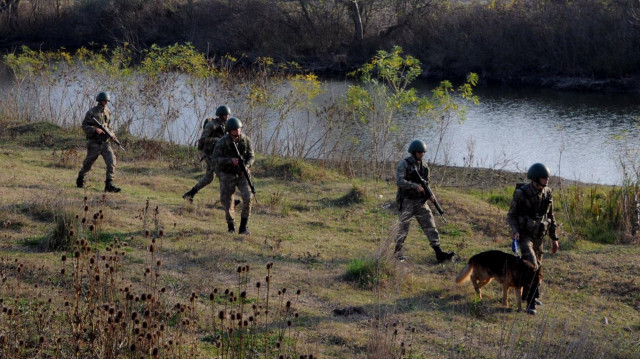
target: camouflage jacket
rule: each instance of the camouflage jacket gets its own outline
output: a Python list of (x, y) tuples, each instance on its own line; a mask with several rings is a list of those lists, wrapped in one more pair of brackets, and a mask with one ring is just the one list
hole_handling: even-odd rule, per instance
[[(216, 142), (212, 157), (214, 163), (220, 172), (228, 173), (239, 174), (241, 170), (238, 166), (234, 166), (232, 160), (238, 157), (234, 148), (233, 140), (229, 133)], [(254, 161), (254, 154), (250, 138), (242, 133), (236, 145), (240, 154), (245, 162), (247, 168), (250, 168)]]
[(105, 134), (99, 136), (96, 132), (97, 127), (90, 118), (94, 117), (95, 118), (109, 129), (111, 130), (110, 124), (111, 118), (110, 110), (107, 107), (101, 108), (98, 104), (87, 112), (84, 119), (82, 123), (82, 128), (86, 136), (87, 140), (107, 141), (110, 138)]
[(211, 155), (214, 149), (216, 142), (225, 135), (224, 128), (224, 124), (218, 118), (214, 118), (209, 120), (204, 127), (202, 134), (198, 142), (198, 150), (202, 151), (206, 155)]
[(534, 187), (532, 183), (528, 183), (515, 190), (507, 217), (507, 221), (511, 229), (514, 234), (518, 232), (522, 235), (537, 238), (542, 238), (547, 232), (552, 239), (556, 239), (556, 224), (553, 212), (553, 205), (552, 192), (549, 187), (544, 187), (541, 191), (537, 191)]
[(396, 200), (400, 203), (403, 199), (408, 198), (414, 199), (421, 198), (427, 200), (426, 194), (420, 194), (418, 191), (420, 184), (414, 172), (416, 169), (422, 178), (428, 182), (429, 180), (430, 171), (426, 163), (421, 161), (417, 161), (415, 157), (409, 156), (398, 163), (396, 171), (396, 184), (398, 188)]

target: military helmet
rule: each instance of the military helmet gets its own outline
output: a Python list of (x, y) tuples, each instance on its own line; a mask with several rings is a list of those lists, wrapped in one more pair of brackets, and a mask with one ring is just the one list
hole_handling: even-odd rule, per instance
[(223, 105), (218, 107), (215, 113), (216, 116), (225, 115), (231, 115), (231, 112), (229, 107), (225, 105)]
[(540, 178), (549, 178), (550, 176), (550, 172), (549, 168), (545, 165), (541, 163), (535, 163), (529, 168), (527, 174), (527, 178), (535, 182), (539, 182)]
[(242, 128), (242, 122), (238, 119), (234, 117), (227, 119), (225, 126), (225, 131), (228, 132)]
[(110, 101), (110, 96), (105, 92), (100, 92), (96, 97), (96, 101), (100, 102), (101, 101)]
[(426, 152), (427, 148), (426, 144), (423, 141), (419, 140), (415, 140), (410, 143), (410, 144), (408, 148), (408, 152), (412, 154), (414, 153), (412, 152)]

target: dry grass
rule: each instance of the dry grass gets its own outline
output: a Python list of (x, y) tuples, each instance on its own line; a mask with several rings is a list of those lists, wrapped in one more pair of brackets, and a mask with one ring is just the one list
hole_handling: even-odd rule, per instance
[[(72, 356), (78, 353), (115, 353), (113, 357), (129, 357), (135, 354), (168, 357), (266, 357), (311, 355), (322, 358), (475, 358), (638, 357), (640, 294), (640, 250), (637, 246), (597, 245), (590, 242), (561, 243), (560, 253), (545, 256), (544, 305), (536, 317), (500, 307), (500, 286), (488, 284), (484, 301), (476, 300), (470, 285), (456, 286), (453, 279), (469, 257), (486, 249), (510, 250), (503, 210), (471, 195), (444, 188), (435, 188), (450, 223), (446, 225), (436, 218), (442, 237), (442, 247), (458, 251), (456, 262), (437, 265), (433, 252), (414, 221), (406, 245), (410, 261), (400, 265), (393, 263), (386, 279), (365, 287), (343, 280), (349, 261), (361, 258), (388, 259), (389, 240), (396, 217), (392, 207), (396, 192), (392, 183), (375, 183), (365, 180), (348, 180), (336, 174), (313, 176), (318, 169), (305, 164), (302, 177), (315, 179), (303, 182), (293, 169), (285, 178), (255, 176), (260, 203), (256, 204), (250, 224), (252, 236), (229, 235), (219, 205), (217, 180), (196, 196), (194, 204), (185, 203), (179, 196), (194, 184), (199, 173), (173, 166), (163, 158), (119, 161), (117, 184), (123, 188), (122, 194), (102, 194), (104, 166), (99, 160), (88, 178), (89, 187), (83, 191), (73, 186), (78, 167), (60, 165), (51, 148), (23, 147), (16, 139), (0, 144), (0, 210), (1, 284), (0, 357)], [(90, 220), (102, 210), (103, 220), (95, 232), (74, 227), (80, 242), (66, 252), (50, 252), (28, 243), (38, 243), (54, 226), (53, 212), (61, 207), (82, 217)], [(252, 313), (258, 300), (266, 306), (266, 275), (270, 276), (270, 319), (244, 327), (232, 322), (221, 323), (218, 314)], [(165, 329), (136, 342), (144, 328), (130, 316), (144, 316), (143, 303), (128, 305), (124, 289), (136, 295), (153, 294), (145, 305), (153, 306), (146, 326)], [(112, 330), (107, 334), (74, 336), (74, 331), (87, 333), (118, 317), (129, 324), (127, 331)], [(355, 187), (366, 199), (344, 204), (339, 199), (351, 198)], [(259, 159), (256, 173), (271, 174), (265, 167), (275, 162)], [(112, 285), (106, 268), (109, 258), (115, 262)], [(100, 296), (91, 304), (90, 288), (101, 288)], [(74, 321), (74, 310), (87, 315), (80, 325)], [(75, 277), (73, 268), (84, 268)], [(82, 300), (74, 302), (79, 289)], [(290, 300), (295, 311), (286, 309)], [(274, 263), (268, 273), (266, 263)], [(226, 288), (235, 295), (224, 294)]]

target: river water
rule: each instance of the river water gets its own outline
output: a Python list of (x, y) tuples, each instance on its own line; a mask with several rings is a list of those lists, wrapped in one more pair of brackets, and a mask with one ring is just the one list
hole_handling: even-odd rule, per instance
[[(476, 88), (475, 92), (479, 98), (479, 104), (468, 106), (466, 120), (449, 128), (438, 147), (439, 137), (434, 131), (427, 128), (416, 136), (429, 144), (427, 159), (440, 164), (491, 168), (525, 172), (529, 165), (536, 162), (545, 163), (555, 175), (570, 179), (603, 184), (622, 184), (621, 160), (638, 164), (637, 151), (640, 147), (640, 131), (637, 120), (640, 116), (640, 95), (622, 94), (602, 94), (500, 86)], [(28, 100), (23, 103), (39, 104), (30, 114), (48, 119), (57, 116), (62, 123), (79, 125), (86, 110), (92, 103), (92, 97), (98, 87), (88, 87), (75, 78), (49, 91), (38, 90), (39, 101)], [(174, 105), (175, 119), (165, 137), (175, 142), (192, 143), (195, 139), (204, 114), (212, 113), (219, 103), (230, 104), (234, 110), (234, 115), (251, 117), (243, 103), (244, 95), (233, 98), (219, 98), (213, 101), (206, 97), (197, 98), (195, 102), (185, 93), (184, 85), (177, 82), (177, 88), (166, 94), (181, 92), (183, 96), (176, 96), (175, 101), (185, 103)], [(112, 112), (122, 119), (140, 116), (141, 127), (154, 128), (146, 125), (146, 121), (163, 113), (163, 103), (156, 104), (144, 114), (137, 98), (130, 99), (127, 113), (125, 109), (126, 100), (113, 93)], [(322, 84), (328, 91), (320, 101), (326, 101), (328, 96), (342, 97), (348, 84), (340, 81), (327, 81)], [(12, 90), (12, 82), (4, 70), (0, 72), (0, 107)], [(422, 83), (416, 87), (426, 95), (434, 84)], [(301, 123), (306, 120), (292, 111), (290, 121)], [(54, 116), (43, 114), (43, 104), (48, 104)], [(195, 106), (197, 102), (207, 104), (196, 113)], [(266, 116), (266, 122), (277, 117)], [(56, 106), (68, 108), (57, 111)], [(406, 138), (407, 145), (414, 138)]]
[(640, 132), (637, 121), (640, 117), (640, 95), (602, 94), (557, 91), (546, 89), (535, 89), (496, 87), (492, 88), (479, 88), (476, 92), (480, 99), (480, 105), (469, 107), (466, 121), (455, 128), (447, 139), (452, 163), (459, 165), (469, 162), (469, 153), (473, 153), (473, 166), (500, 168), (523, 171), (532, 163), (541, 162), (547, 165), (554, 175), (587, 182), (606, 184), (620, 184), (623, 178), (619, 160), (637, 162), (635, 150), (640, 147)]

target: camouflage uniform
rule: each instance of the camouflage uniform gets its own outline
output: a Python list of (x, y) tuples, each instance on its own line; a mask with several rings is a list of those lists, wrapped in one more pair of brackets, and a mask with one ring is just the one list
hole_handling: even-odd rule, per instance
[(429, 169), (427, 165), (421, 161), (417, 161), (414, 156), (409, 156), (398, 163), (396, 171), (396, 183), (398, 187), (397, 197), (397, 201), (399, 209), (399, 225), (398, 232), (395, 239), (396, 245), (395, 252), (400, 253), (409, 230), (411, 218), (415, 216), (423, 231), (427, 236), (432, 247), (439, 247), (440, 243), (439, 233), (435, 227), (434, 219), (431, 211), (425, 202), (429, 199), (425, 194), (421, 194), (416, 190), (421, 186), (417, 182), (413, 182), (410, 175), (416, 168), (424, 180), (429, 181)]
[[(251, 213), (251, 198), (252, 194), (247, 179), (241, 174), (241, 170), (238, 166), (234, 166), (232, 162), (233, 158), (238, 158), (233, 147), (233, 140), (230, 134), (227, 134), (216, 143), (212, 156), (213, 162), (217, 167), (220, 183), (220, 196), (221, 202), (225, 210), (225, 217), (230, 229), (234, 228), (234, 206), (232, 206), (232, 197), (237, 187), (240, 192), (242, 199), (242, 208), (241, 217), (245, 225)], [(238, 151), (244, 160), (248, 170), (254, 161), (254, 154), (250, 138), (241, 133), (237, 145)]]
[(218, 140), (224, 136), (224, 123), (218, 118), (214, 118), (207, 122), (198, 143), (198, 148), (202, 153), (203, 158), (206, 163), (207, 168), (205, 174), (193, 188), (194, 194), (212, 182), (216, 174), (216, 166), (213, 160), (212, 156), (215, 145)]
[(510, 208), (507, 217), (507, 221), (511, 229), (513, 234), (520, 233), (520, 237), (519, 242), (522, 254), (522, 258), (531, 261), (536, 267), (540, 267), (543, 254), (543, 236), (548, 233), (551, 239), (557, 240), (556, 231), (556, 224), (553, 212), (552, 190), (548, 187), (544, 187), (541, 191), (536, 190), (533, 183), (528, 183), (516, 189), (514, 193)]
[(87, 141), (87, 155), (83, 162), (83, 165), (78, 175), (79, 179), (83, 178), (86, 173), (90, 171), (93, 164), (101, 154), (106, 164), (106, 182), (111, 183), (115, 175), (116, 157), (111, 147), (110, 140), (106, 134), (97, 135), (96, 131), (97, 127), (93, 124), (92, 117), (96, 119), (110, 129), (109, 127), (111, 118), (110, 110), (106, 106), (104, 107), (97, 105), (87, 112), (82, 123), (82, 128), (86, 135)]

